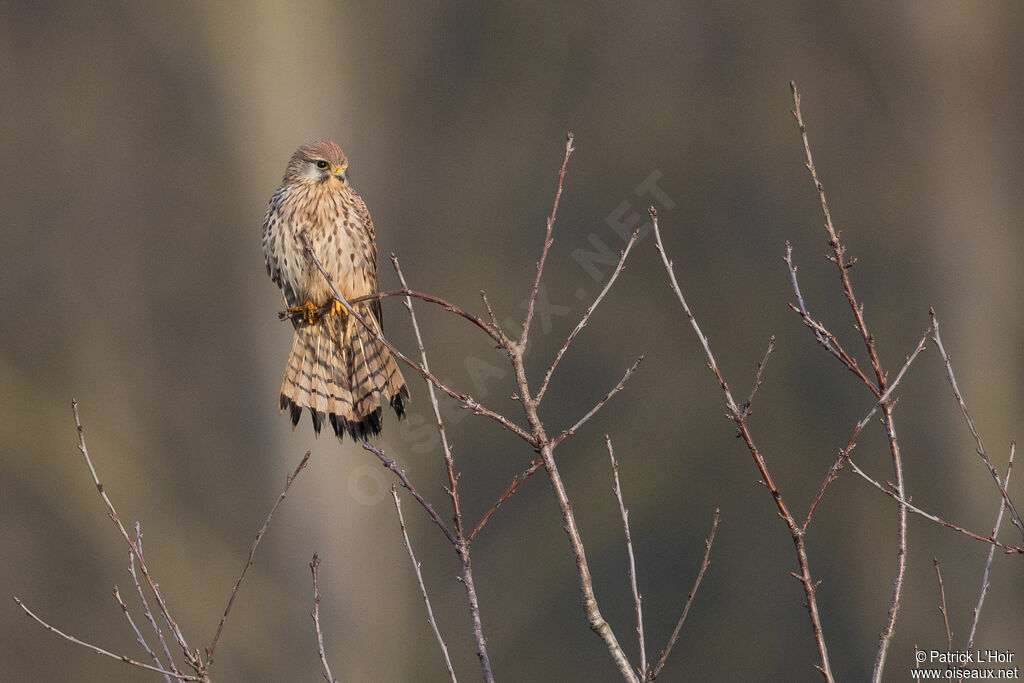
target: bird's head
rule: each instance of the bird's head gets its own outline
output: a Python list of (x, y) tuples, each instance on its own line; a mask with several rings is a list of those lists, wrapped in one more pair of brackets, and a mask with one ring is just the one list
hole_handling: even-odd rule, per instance
[(313, 185), (321, 185), (333, 183), (339, 183), (343, 186), (348, 184), (347, 172), (348, 162), (343, 150), (334, 142), (328, 139), (300, 146), (293, 155), (288, 165), (285, 176), (285, 182)]

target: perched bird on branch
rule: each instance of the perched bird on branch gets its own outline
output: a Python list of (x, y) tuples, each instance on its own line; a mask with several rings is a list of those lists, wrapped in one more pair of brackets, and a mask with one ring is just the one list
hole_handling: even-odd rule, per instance
[[(400, 419), (409, 393), (397, 362), (388, 349), (336, 299), (328, 283), (304, 248), (303, 237), (346, 301), (377, 293), (377, 250), (372, 219), (363, 200), (351, 186), (346, 172), (349, 164), (341, 148), (333, 141), (321, 141), (301, 146), (290, 159), (281, 185), (272, 195), (263, 225), (262, 244), (269, 276), (281, 289), (296, 330), (280, 393), (280, 410), (288, 410), (294, 427), (308, 408), (317, 435), (327, 419), (340, 439), (347, 431), (355, 440), (381, 433), (383, 406), (390, 404)], [(356, 303), (353, 308), (379, 335), (382, 321), (379, 298)]]

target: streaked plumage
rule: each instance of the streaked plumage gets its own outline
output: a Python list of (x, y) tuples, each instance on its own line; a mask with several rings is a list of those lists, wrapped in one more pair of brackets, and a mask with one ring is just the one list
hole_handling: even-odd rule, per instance
[[(329, 285), (303, 250), (300, 233), (306, 231), (315, 254), (347, 300), (377, 292), (377, 252), (372, 221), (364, 202), (348, 182), (346, 157), (339, 146), (329, 140), (301, 146), (290, 159), (282, 184), (272, 195), (264, 222), (262, 241), (269, 276), (281, 289), (289, 309), (311, 304), (319, 309), (334, 300)], [(380, 433), (383, 405), (390, 404), (401, 418), (409, 392), (392, 353), (355, 319), (343, 313), (294, 319), (295, 334), (280, 393), (280, 410), (288, 410), (294, 427), (305, 409), (309, 410), (317, 435), (328, 420), (339, 438), (347, 431), (356, 440)], [(356, 310), (380, 332), (381, 326), (381, 303), (376, 300), (356, 304)]]

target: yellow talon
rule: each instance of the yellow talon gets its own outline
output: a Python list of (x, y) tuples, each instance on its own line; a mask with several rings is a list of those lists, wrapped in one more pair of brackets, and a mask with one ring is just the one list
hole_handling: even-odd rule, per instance
[(302, 313), (302, 317), (306, 323), (311, 325), (316, 322), (316, 317), (317, 307), (312, 301), (308, 300), (302, 305), (288, 308), (289, 312)]
[(288, 311), (301, 314), (301, 318), (307, 325), (312, 325), (319, 321), (319, 319), (325, 315), (339, 315), (344, 318), (348, 316), (348, 311), (339, 300), (334, 299), (331, 303), (322, 308), (315, 305), (311, 300), (307, 300), (302, 306), (289, 307)]
[(348, 316), (348, 311), (340, 301), (335, 298), (332, 302), (331, 307), (328, 314), (333, 315), (341, 315), (343, 318)]

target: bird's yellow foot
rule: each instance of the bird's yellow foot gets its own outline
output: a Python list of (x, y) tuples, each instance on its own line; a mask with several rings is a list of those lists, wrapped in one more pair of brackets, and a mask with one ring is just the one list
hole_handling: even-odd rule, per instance
[(307, 300), (303, 305), (299, 306), (289, 307), (288, 311), (302, 314), (302, 318), (306, 323), (311, 325), (316, 322), (317, 307), (311, 300)]
[(340, 315), (343, 319), (347, 318), (348, 314), (347, 310), (341, 302), (340, 300), (334, 299), (331, 304), (330, 310), (328, 312), (329, 315)]

